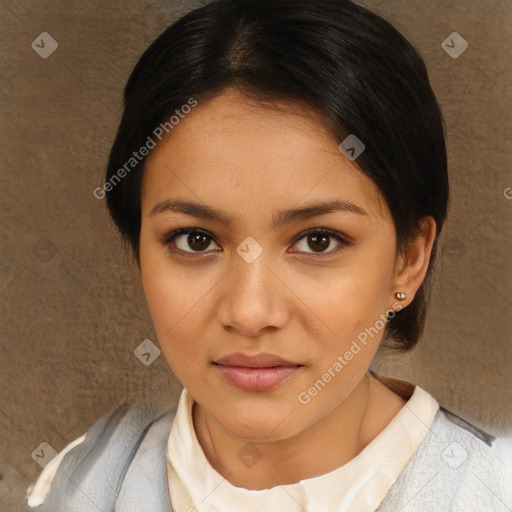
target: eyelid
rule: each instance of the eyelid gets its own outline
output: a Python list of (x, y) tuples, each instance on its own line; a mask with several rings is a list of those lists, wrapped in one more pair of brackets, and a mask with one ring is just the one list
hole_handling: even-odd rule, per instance
[[(161, 243), (166, 246), (171, 246), (176, 238), (181, 235), (193, 233), (199, 233), (211, 239), (217, 243), (215, 238), (212, 234), (205, 230), (200, 228), (194, 227), (188, 227), (186, 228), (179, 228), (161, 237), (157, 237), (157, 241)], [(191, 255), (199, 255), (210, 254), (210, 252), (202, 251), (204, 252), (185, 251), (175, 248), (172, 252), (177, 252), (182, 254)]]
[[(328, 228), (322, 227), (316, 228), (310, 228), (298, 234), (294, 239), (292, 243), (295, 244), (300, 240), (305, 237), (311, 234), (322, 234), (329, 237), (337, 239), (341, 243), (345, 245), (351, 245), (352, 243), (351, 239), (347, 236), (342, 233)], [(325, 253), (316, 253), (319, 254), (328, 254), (334, 252), (332, 251)], [(310, 254), (315, 254), (314, 252)]]
[[(353, 245), (351, 238), (337, 231), (323, 227), (317, 227), (315, 228), (310, 228), (298, 234), (291, 242), (292, 246), (296, 244), (301, 240), (311, 234), (322, 234), (328, 237), (336, 239), (340, 245), (336, 248), (329, 251), (316, 253), (310, 252), (304, 253), (317, 257), (326, 257), (337, 253), (346, 246)], [(162, 237), (157, 237), (157, 241), (166, 246), (171, 246), (176, 238), (181, 235), (193, 233), (199, 233), (204, 235), (217, 243), (216, 238), (210, 233), (202, 228), (192, 227), (175, 229)], [(176, 253), (184, 254), (188, 256), (200, 256), (213, 253), (211, 251), (201, 251), (197, 252), (191, 251), (184, 251), (180, 249), (173, 249), (172, 252)], [(303, 253), (303, 251), (295, 251), (299, 253)]]

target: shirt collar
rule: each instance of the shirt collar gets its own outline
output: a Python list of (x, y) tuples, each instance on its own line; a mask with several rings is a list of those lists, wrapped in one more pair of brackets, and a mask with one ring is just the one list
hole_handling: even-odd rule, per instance
[(251, 490), (234, 486), (213, 468), (206, 457), (197, 438), (193, 424), (192, 413), (193, 399), (185, 387), (182, 391), (175, 419), (168, 440), (168, 480), (174, 511), (179, 512), (195, 509), (199, 512), (227, 512), (271, 510), (322, 512), (328, 510), (347, 511), (351, 510), (370, 511), (376, 509), (425, 437), (439, 408), (438, 402), (427, 392), (420, 387), (404, 380), (388, 377), (372, 372), (373, 376), (405, 398), (407, 402), (381, 433), (366, 446), (358, 455), (342, 466), (322, 475), (302, 480), (293, 484), (279, 485), (265, 490)]

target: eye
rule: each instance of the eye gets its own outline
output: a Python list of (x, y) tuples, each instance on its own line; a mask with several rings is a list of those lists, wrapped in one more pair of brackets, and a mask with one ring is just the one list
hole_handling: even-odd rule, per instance
[[(294, 245), (297, 245), (303, 238), (305, 241), (302, 246), (304, 248), (300, 252), (309, 252), (304, 249), (310, 248), (314, 250), (308, 254), (333, 254), (339, 252), (346, 246), (350, 245), (350, 242), (345, 239), (340, 233), (323, 228), (314, 228), (302, 233), (297, 240)], [(334, 238), (339, 244), (337, 248), (327, 251), (325, 250), (332, 246), (331, 242)]]
[[(180, 228), (157, 240), (167, 246), (171, 252), (178, 253), (198, 254), (205, 253), (209, 246), (214, 239), (208, 232), (198, 228)], [(345, 247), (352, 244), (339, 233), (323, 228), (314, 228), (300, 234), (295, 240), (293, 246), (298, 245), (304, 238), (303, 249), (298, 252), (306, 252), (308, 247), (314, 250), (308, 254), (316, 254), (320, 255), (337, 253)], [(336, 240), (339, 244), (337, 248), (326, 251), (331, 245), (332, 239)]]
[(158, 240), (169, 248), (173, 252), (183, 252), (191, 254), (199, 254), (206, 251), (213, 239), (207, 232), (197, 228), (181, 228)]

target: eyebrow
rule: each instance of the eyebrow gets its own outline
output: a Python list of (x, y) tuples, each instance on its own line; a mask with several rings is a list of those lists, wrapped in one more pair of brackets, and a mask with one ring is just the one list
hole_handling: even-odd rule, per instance
[[(356, 204), (343, 200), (332, 200), (332, 201), (312, 203), (299, 208), (295, 208), (284, 210), (280, 210), (272, 219), (271, 230), (296, 221), (309, 219), (318, 216), (336, 212), (351, 213), (359, 215), (367, 215), (366, 211)], [(229, 227), (233, 224), (233, 219), (225, 212), (214, 207), (185, 200), (170, 199), (159, 202), (155, 205), (149, 214), (150, 217), (160, 213), (169, 212), (174, 212), (181, 213), (204, 219), (215, 221)]]

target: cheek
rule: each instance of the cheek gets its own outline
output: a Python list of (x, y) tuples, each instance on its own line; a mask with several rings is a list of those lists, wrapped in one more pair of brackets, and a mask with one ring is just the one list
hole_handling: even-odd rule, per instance
[(207, 285), (199, 279), (189, 279), (183, 269), (174, 269), (166, 259), (165, 250), (152, 248), (147, 245), (143, 247), (141, 237), (141, 267), (142, 283), (149, 311), (160, 345), (169, 364), (176, 373), (173, 362), (180, 361), (181, 365), (186, 365), (186, 361), (200, 361), (200, 350), (195, 340), (201, 339), (202, 326), (200, 318), (201, 312), (206, 305), (205, 298)]
[[(184, 286), (181, 279), (167, 275), (157, 274), (152, 273), (144, 278), (144, 288), (149, 310), (161, 344), (165, 345), (173, 343), (183, 347), (194, 347), (193, 340), (200, 336), (201, 329), (200, 317), (202, 308), (201, 301), (204, 297), (204, 289), (194, 289), (192, 285)], [(178, 344), (179, 341), (187, 343)]]
[(192, 302), (195, 294), (191, 283), (187, 282), (186, 274), (182, 270), (174, 269), (165, 248), (161, 244), (149, 239), (147, 232), (143, 228), (141, 232), (140, 247), (140, 256), (142, 284), (151, 316), (156, 329), (159, 335), (171, 334), (192, 307)]
[(162, 352), (168, 364), (178, 379), (182, 382), (188, 382), (192, 374), (196, 373), (202, 369), (207, 360), (205, 349), (198, 340), (201, 340), (203, 331), (201, 321), (199, 317), (201, 306), (200, 299), (205, 294), (199, 294), (187, 287), (183, 287), (178, 280), (155, 275), (155, 279), (148, 278), (145, 286), (147, 302)]
[[(342, 365), (344, 377), (335, 380), (343, 387), (353, 378), (357, 378), (361, 371), (366, 371), (378, 348), (386, 325), (385, 316), (388, 300), (389, 274), (386, 265), (371, 265), (367, 258), (355, 257), (349, 263), (332, 271), (317, 279), (310, 278), (297, 280), (301, 284), (296, 291), (306, 305), (307, 316), (303, 318), (303, 328), (309, 331), (309, 337), (316, 345), (316, 373), (322, 374), (330, 368), (339, 356), (343, 357)], [(331, 389), (337, 387), (336, 383)]]
[(299, 297), (304, 298), (304, 302), (310, 311), (311, 319), (324, 326), (327, 333), (345, 338), (366, 327), (369, 322), (373, 323), (380, 313), (386, 310), (388, 296), (387, 289), (389, 285), (385, 278), (382, 267), (372, 267), (365, 265), (353, 264), (329, 273), (325, 273), (323, 277), (314, 279), (310, 278), (302, 280), (295, 289)]

